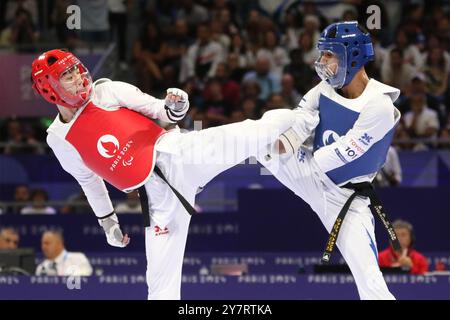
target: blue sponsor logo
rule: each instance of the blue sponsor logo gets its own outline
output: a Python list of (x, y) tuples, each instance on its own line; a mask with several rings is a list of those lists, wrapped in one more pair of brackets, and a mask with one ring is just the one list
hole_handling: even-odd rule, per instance
[(327, 145), (329, 145), (335, 142), (335, 140), (333, 136), (331, 135), (330, 135), (326, 138), (325, 143)]
[(374, 138), (370, 136), (366, 133), (364, 133), (359, 140), (360, 142), (367, 146), (371, 141)]
[(299, 161), (300, 162), (304, 163), (305, 161), (306, 152), (302, 150), (299, 150), (297, 154), (297, 157)]

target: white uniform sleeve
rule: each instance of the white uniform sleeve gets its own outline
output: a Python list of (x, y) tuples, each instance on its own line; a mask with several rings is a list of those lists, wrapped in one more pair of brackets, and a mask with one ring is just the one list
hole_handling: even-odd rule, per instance
[(50, 132), (47, 137), (47, 143), (52, 149), (64, 170), (73, 176), (78, 182), (82, 188), (92, 209), (97, 217), (100, 218), (112, 213), (114, 209), (107, 190), (103, 180), (88, 168), (86, 167), (79, 154), (71, 145)]
[(140, 113), (152, 119), (158, 119), (164, 122), (173, 123), (173, 121), (168, 117), (164, 99), (158, 99), (148, 94), (142, 92), (139, 88), (127, 83), (119, 81), (113, 81), (100, 84), (101, 85), (108, 85), (111, 91), (111, 93), (118, 105)]
[(296, 132), (300, 139), (300, 143), (304, 143), (311, 135), (320, 121), (318, 108), (319, 104), (319, 84), (315, 87), (306, 93), (299, 103), (298, 107), (293, 110), (295, 114), (295, 122), (293, 126), (294, 131)]
[(384, 101), (379, 101), (380, 105), (367, 105), (361, 112), (353, 127), (345, 135), (340, 137), (336, 142), (318, 149), (314, 154), (314, 158), (323, 172), (327, 172), (346, 164), (357, 159), (370, 149), (370, 147), (383, 138), (393, 127), (395, 123), (394, 108), (390, 99), (386, 96)]

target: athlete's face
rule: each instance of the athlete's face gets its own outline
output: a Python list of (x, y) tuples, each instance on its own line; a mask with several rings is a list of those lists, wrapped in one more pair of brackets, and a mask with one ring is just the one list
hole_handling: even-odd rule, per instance
[(338, 58), (333, 52), (329, 51), (322, 51), (319, 59), (319, 63), (326, 65), (333, 74), (333, 75), (336, 74), (338, 65)]
[(60, 80), (61, 84), (65, 90), (69, 92), (70, 94), (75, 95), (79, 93), (84, 89), (83, 84), (83, 80), (79, 69), (78, 66), (74, 66), (62, 74)]
[(331, 51), (327, 50), (321, 50), (319, 58), (315, 61), (315, 69), (320, 78), (325, 81), (328, 81), (332, 79), (337, 75), (338, 69), (339, 60), (338, 56)]

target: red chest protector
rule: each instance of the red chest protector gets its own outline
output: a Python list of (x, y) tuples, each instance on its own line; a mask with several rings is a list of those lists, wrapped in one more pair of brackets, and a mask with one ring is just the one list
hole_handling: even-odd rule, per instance
[(166, 131), (151, 120), (140, 114), (125, 108), (112, 111), (108, 111), (97, 107), (91, 102), (85, 108), (77, 118), (66, 136), (66, 140), (73, 145), (80, 155), (86, 166), (102, 178), (120, 190), (129, 191), (137, 188), (146, 182), (153, 170), (155, 163), (155, 145), (157, 141)]

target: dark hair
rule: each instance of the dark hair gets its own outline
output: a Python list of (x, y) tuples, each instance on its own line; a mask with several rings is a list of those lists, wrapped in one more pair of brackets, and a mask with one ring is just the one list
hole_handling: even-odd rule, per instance
[(433, 47), (428, 50), (428, 56), (427, 54), (426, 64), (427, 66), (431, 66), (431, 52), (434, 50), (440, 50), (441, 54), (441, 56), (438, 62), (439, 65), (441, 66), (445, 66), (445, 59), (444, 54), (442, 48), (438, 47)]
[[(296, 49), (292, 49), (289, 53), (289, 56), (291, 60), (291, 61), (302, 62), (303, 62), (302, 58), (303, 54), (303, 52), (301, 48), (294, 48)], [(298, 59), (299, 61), (296, 60)]]
[(247, 42), (245, 38), (239, 33), (238, 32), (236, 33), (231, 35), (231, 39), (230, 43), (229, 48), (232, 49), (234, 48), (233, 39), (233, 38), (237, 36), (241, 38), (241, 41), (242, 45), (240, 49), (239, 47), (239, 53), (241, 54), (245, 54), (247, 50)]
[(363, 25), (359, 23), (358, 22), (358, 26), (357, 26), (359, 30), (365, 34), (370, 34), (370, 33), (367, 28)]
[(22, 14), (26, 15), (30, 22), (32, 22), (32, 20), (31, 13), (27, 10), (21, 7), (20, 7), (16, 10), (15, 15), (16, 18)]
[(49, 200), (48, 193), (47, 194), (46, 190), (39, 188), (32, 190), (30, 198), (32, 199), (36, 196), (38, 195), (42, 195), (44, 197), (45, 201), (47, 201)]
[(403, 50), (402, 50), (399, 48), (396, 47), (392, 49), (390, 53), (391, 56), (393, 53), (398, 53), (403, 59)]
[(61, 229), (57, 229), (51, 228), (44, 231), (43, 234), (48, 233), (50, 233), (54, 235), (61, 240), (64, 245), (64, 239), (63, 230)]
[(5, 228), (1, 228), (0, 231), (0, 236), (3, 232), (8, 231), (14, 234), (19, 236), (19, 232), (14, 228), (10, 227), (3, 227)]
[(19, 184), (15, 186), (15, 190), (17, 190), (19, 188), (23, 187), (29, 190), (29, 186), (25, 184)]
[(208, 19), (207, 21), (201, 22), (197, 24), (196, 29), (197, 30), (202, 27), (206, 28), (206, 30), (207, 28), (209, 32), (210, 28), (210, 22)]
[(410, 246), (414, 246), (413, 245), (415, 241), (415, 236), (414, 229), (412, 225), (412, 224), (405, 220), (398, 219), (393, 222), (392, 225), (395, 228), (393, 229), (400, 228), (406, 229), (409, 231), (411, 242), (410, 241)]

